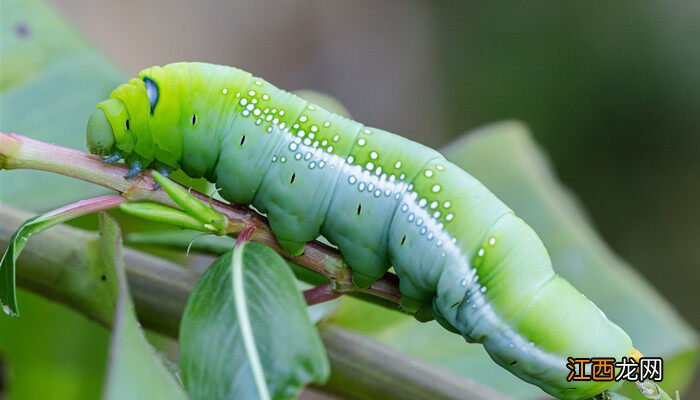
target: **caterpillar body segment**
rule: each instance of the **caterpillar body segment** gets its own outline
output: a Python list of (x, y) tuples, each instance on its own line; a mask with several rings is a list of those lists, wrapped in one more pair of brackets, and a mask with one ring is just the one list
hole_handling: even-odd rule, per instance
[(112, 93), (111, 99), (99, 104), (88, 125), (88, 148), (96, 154), (124, 156), (126, 162), (181, 169), (191, 177), (205, 177), (219, 187), (224, 198), (238, 204), (251, 204), (267, 215), (276, 237), (290, 254), (301, 254), (305, 243), (322, 235), (336, 245), (353, 270), (354, 283), (366, 287), (393, 266), (400, 279), (403, 306), (426, 320), (432, 315), (442, 326), (463, 336), (467, 341), (482, 343), (493, 359), (509, 371), (555, 396), (567, 399), (587, 398), (611, 387), (615, 382), (567, 381), (567, 357), (627, 357), (633, 351), (629, 337), (582, 294), (553, 272), (547, 251), (533, 230), (477, 180), (429, 148), (380, 129), (368, 127), (319, 107), (239, 69), (200, 63), (180, 63), (147, 69)]

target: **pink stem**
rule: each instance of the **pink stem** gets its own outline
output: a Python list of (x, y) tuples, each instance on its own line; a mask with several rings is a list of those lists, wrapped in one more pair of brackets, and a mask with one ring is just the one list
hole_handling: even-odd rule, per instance
[(345, 293), (338, 291), (334, 290), (333, 284), (329, 283), (323, 285), (312, 288), (304, 291), (303, 293), (306, 301), (309, 306), (333, 300), (339, 297)]

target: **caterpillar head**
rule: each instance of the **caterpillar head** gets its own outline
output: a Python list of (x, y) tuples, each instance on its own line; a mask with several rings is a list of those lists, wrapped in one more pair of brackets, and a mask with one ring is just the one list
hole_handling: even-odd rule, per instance
[[(110, 155), (117, 151), (115, 147), (116, 143), (115, 132), (109, 119), (116, 119), (121, 113), (116, 113), (108, 114), (111, 110), (120, 109), (124, 110), (125, 108), (121, 100), (115, 99), (111, 99), (98, 104), (97, 108), (91, 115), (88, 122), (86, 135), (88, 148), (91, 153), (101, 155)], [(125, 126), (125, 130), (128, 129), (128, 119), (124, 122)]]
[[(88, 149), (91, 153), (107, 156), (111, 162), (123, 157), (129, 163), (137, 161), (145, 168), (156, 161), (176, 169), (182, 150), (179, 122), (179, 100), (182, 96), (175, 95), (163, 96), (159, 91), (154, 74), (164, 75), (161, 68), (155, 67), (141, 72), (140, 78), (134, 78), (116, 88), (111, 94), (109, 99), (97, 104), (97, 108), (92, 114), (88, 122), (86, 136)], [(171, 79), (171, 86), (177, 88), (181, 86), (177, 81)], [(162, 80), (168, 76), (160, 76)]]
[(121, 85), (114, 90), (108, 100), (98, 103), (97, 108), (90, 117), (87, 128), (87, 143), (89, 151), (94, 154), (107, 155), (118, 153), (126, 158), (133, 152), (146, 159), (153, 159), (152, 155), (146, 154), (140, 154), (139, 149), (134, 148), (137, 143), (150, 135), (148, 120), (150, 113), (149, 101), (145, 83), (140, 79), (132, 79), (127, 83)]

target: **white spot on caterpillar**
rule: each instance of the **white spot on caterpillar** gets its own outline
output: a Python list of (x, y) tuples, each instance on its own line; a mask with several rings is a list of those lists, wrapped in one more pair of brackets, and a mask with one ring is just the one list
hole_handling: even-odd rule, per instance
[(377, 197), (377, 198), (381, 196), (382, 192), (382, 190), (380, 189), (376, 189), (374, 193), (375, 197)]
[(426, 231), (427, 233), (427, 229), (428, 228), (424, 227), (422, 229), (421, 227), (420, 233), (421, 235), (425, 235)]
[(292, 152), (293, 151), (297, 150), (298, 146), (296, 143), (290, 143), (289, 148)]
[(258, 100), (254, 98), (251, 100), (252, 105), (253, 104), (257, 104), (258, 102)]
[[(280, 110), (279, 113), (280, 116), (283, 116), (285, 112), (284, 110)], [(274, 113), (275, 112), (274, 108), (272, 112)]]
[(402, 209), (401, 207), (402, 212), (407, 212), (409, 207), (408, 206), (407, 204), (403, 204)]
[(246, 109), (244, 109), (241, 114), (246, 117), (250, 115), (250, 111)]
[(439, 239), (436, 243), (437, 248), (438, 247), (441, 247), (443, 244), (444, 243), (440, 240)]
[(370, 191), (373, 191), (375, 186), (373, 185), (375, 184), (370, 183), (367, 185), (368, 191), (372, 192)]
[(228, 89), (224, 88), (223, 90), (222, 88), (222, 94), (226, 95), (228, 93)]
[(441, 214), (440, 211), (435, 211), (433, 214), (433, 218), (435, 219), (439, 218)]
[(491, 237), (489, 240), (489, 244), (492, 246), (495, 245), (496, 241), (496, 238), (495, 237)]
[(412, 222), (415, 218), (415, 215), (412, 213), (410, 213), (408, 217), (408, 222)]
[(315, 137), (314, 133), (309, 133), (309, 137), (310, 139), (314, 139)]
[(307, 107), (309, 110), (313, 110), (312, 111), (316, 109), (314, 105), (310, 105)]
[(310, 164), (309, 162), (309, 167), (310, 169), (314, 169), (316, 165), (316, 163), (315, 162), (311, 162)]
[(301, 153), (296, 153), (295, 158), (296, 160), (300, 160), (302, 156), (301, 157)]
[(255, 116), (259, 116), (261, 113), (260, 109), (255, 109), (254, 111), (253, 109), (253, 113)]
[(351, 185), (355, 184), (357, 180), (355, 176), (349, 176), (348, 181)]
[(348, 164), (353, 164), (354, 160), (354, 158), (351, 154), (350, 156), (348, 156), (346, 160)]
[(248, 111), (252, 111), (255, 107), (254, 104), (248, 104), (246, 107), (246, 108)]
[(267, 129), (267, 133), (271, 133), (273, 129), (272, 127), (268, 127)]
[(321, 146), (325, 147), (328, 143), (328, 142), (327, 140), (323, 140), (321, 143)]
[(369, 129), (365, 129), (364, 128), (363, 133), (367, 134), (371, 134), (371, 131)]
[(451, 207), (451, 202), (449, 201), (445, 201), (443, 205), (446, 209)]
[(272, 161), (275, 162), (277, 161), (277, 156), (276, 155), (272, 157)]
[(266, 115), (268, 116), (264, 119), (268, 122), (272, 121), (273, 117), (272, 115)]
[(482, 293), (485, 293), (487, 290), (488, 289), (484, 286), (483, 285), (480, 289), (481, 294)]
[(295, 123), (292, 127), (293, 129), (297, 129), (299, 128), (299, 124)]
[(310, 128), (311, 132), (316, 132), (318, 131), (318, 127), (316, 125), (312, 125)]
[(330, 121), (326, 121), (323, 125), (325, 127), (330, 127), (331, 125)]
[(406, 176), (403, 172), (399, 177), (400, 180), (404, 180)]
[(329, 146), (327, 150), (329, 153), (332, 153), (334, 148), (332, 147), (334, 146)]
[(360, 146), (364, 146), (366, 144), (366, 140), (364, 138), (360, 138), (357, 142), (358, 145)]
[(262, 86), (262, 82), (260, 80), (256, 80), (255, 83), (256, 85), (261, 86)]
[(393, 175), (390, 175), (388, 181), (393, 183), (393, 181), (394, 183), (396, 179), (395, 175), (391, 174)]
[(358, 186), (358, 188), (360, 192), (364, 191), (366, 184), (363, 182), (361, 182)]
[(431, 177), (433, 176), (433, 172), (430, 170), (426, 170), (424, 173), (426, 177)]
[(340, 136), (336, 134), (333, 138), (333, 140), (332, 138), (333, 142), (338, 142), (340, 137), (338, 137)]
[(468, 284), (469, 282), (465, 277), (460, 283), (462, 287), (466, 287)]
[(372, 162), (368, 162), (366, 165), (366, 169), (371, 170), (369, 171), (373, 170), (374, 166), (374, 164)]
[(256, 94), (257, 93), (253, 90), (252, 90), (248, 92), (248, 95), (251, 96), (255, 96)]
[(325, 161), (321, 160), (323, 161), (320, 161), (318, 165), (320, 167), (318, 168), (323, 168), (325, 165)]
[(260, 119), (257, 119), (255, 123), (256, 125), (260, 125), (262, 123), (262, 119), (258, 118)]
[(431, 232), (429, 233), (428, 234), (427, 238), (429, 241), (432, 240), (434, 238), (434, 234)]
[(285, 163), (287, 159), (285, 158), (287, 157), (282, 156), (280, 160), (281, 160), (282, 163)]
[(431, 201), (430, 208), (433, 209), (437, 208), (438, 204), (438, 202), (437, 201), (433, 201), (432, 203)]
[(445, 217), (445, 220), (449, 222), (450, 221), (454, 218), (454, 215), (452, 213), (448, 213)]
[(401, 167), (402, 163), (401, 161), (397, 161), (394, 166), (394, 167), (398, 169), (399, 168)]
[(246, 98), (242, 98), (239, 103), (244, 106), (247, 104), (248, 100)]
[[(285, 127), (285, 123), (283, 122), (279, 124), (280, 129), (284, 129)], [(278, 120), (276, 117), (273, 121), (273, 123), (277, 123), (278, 121)]]
[(437, 166), (436, 164), (436, 168), (438, 171), (442, 171), (444, 170), (444, 166), (439, 164)]
[(300, 130), (297, 132), (297, 136), (299, 137), (303, 137), (305, 136), (305, 132), (304, 130)]
[(395, 195), (395, 199), (398, 200), (400, 197), (400, 193), (398, 193)]
[(418, 218), (416, 222), (417, 227), (418, 226), (421, 226), (423, 224), (423, 220), (422, 218)]
[(304, 115), (302, 115), (299, 119), (300, 123), (301, 121), (302, 123), (307, 121), (308, 117)]
[(432, 187), (432, 192), (435, 193), (439, 192), (441, 188), (440, 185), (437, 184)]
[(240, 97), (241, 93), (239, 91), (236, 95), (237, 98)]
[(426, 206), (425, 205), (427, 204), (427, 200), (424, 198), (420, 200), (418, 204), (421, 208)]
[(387, 188), (385, 191), (385, 196), (388, 197), (392, 194), (392, 191), (391, 190)]
[(381, 166), (380, 166), (378, 166), (375, 171), (375, 175), (379, 176), (380, 174), (381, 176), (382, 168)]
[(378, 153), (376, 151), (372, 151), (370, 154), (370, 158), (374, 160), (376, 160), (378, 157)]
[(312, 145), (313, 148), (317, 148), (319, 144), (319, 141), (317, 140), (313, 142)]
[(311, 139), (309, 139), (308, 137), (304, 139), (303, 143), (308, 146), (311, 144)]
[(479, 257), (483, 257), (485, 253), (485, 250), (482, 248), (480, 248), (477, 253), (477, 254)]
[(311, 152), (307, 152), (305, 155), (304, 159), (308, 161), (310, 158), (311, 160), (312, 155)]
[(267, 101), (270, 98), (269, 95), (265, 94), (262, 96), (262, 99)]
[(299, 137), (295, 138), (294, 137), (294, 142), (298, 144), (302, 143), (301, 142), (301, 138), (297, 138)]

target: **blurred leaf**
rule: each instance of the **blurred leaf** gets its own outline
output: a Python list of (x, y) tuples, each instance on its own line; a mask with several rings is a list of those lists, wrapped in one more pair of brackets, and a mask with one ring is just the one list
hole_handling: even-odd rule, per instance
[(183, 389), (177, 384), (160, 358), (148, 342), (137, 320), (131, 298), (129, 293), (121, 247), (121, 233), (115, 220), (102, 212), (100, 220), (101, 224), (100, 237), (100, 264), (105, 266), (107, 282), (111, 282), (110, 287), (116, 306), (110, 350), (109, 365), (103, 398), (116, 400), (125, 399), (186, 399)]
[[(22, 224), (14, 233), (0, 262), (0, 303), (5, 313), (11, 316), (19, 316), (16, 294), (15, 277), (16, 261), (30, 237), (51, 227), (76, 217), (84, 215), (106, 207), (114, 207), (123, 201), (123, 197), (116, 195), (109, 195), (92, 199), (84, 200), (31, 218)], [(55, 284), (63, 283), (70, 287), (77, 286), (85, 287), (99, 281), (103, 269), (102, 265), (92, 264), (94, 268), (90, 271), (83, 271), (79, 274), (72, 274), (69, 278)], [(101, 307), (103, 312), (101, 315), (110, 315), (111, 307)], [(100, 296), (98, 295), (95, 300), (88, 303), (99, 303)], [(112, 318), (106, 318), (102, 321), (107, 321)]]
[[(182, 376), (189, 394), (194, 399), (228, 398), (245, 399), (265, 398), (263, 391), (268, 390), (271, 399), (291, 398), (297, 395), (301, 387), (311, 382), (322, 383), (329, 375), (329, 365), (317, 331), (306, 314), (306, 305), (298, 289), (293, 275), (282, 258), (270, 248), (258, 243), (247, 243), (218, 259), (208, 270), (197, 285), (186, 307), (181, 324), (180, 335)], [(264, 382), (262, 392), (256, 382)]]
[[(580, 208), (556, 179), (541, 152), (532, 141), (526, 128), (518, 122), (506, 122), (485, 127), (456, 141), (443, 151), (446, 157), (478, 178), (537, 231), (547, 247), (556, 271), (568, 279), (602, 309), (607, 315), (629, 333), (636, 345), (646, 356), (664, 356), (665, 377), (663, 385), (667, 391), (683, 388), (692, 375), (698, 354), (697, 337), (692, 330), (655, 290), (605, 246), (591, 227)], [(538, 398), (544, 395), (540, 389), (519, 380), (493, 362), (480, 345), (465, 344), (462, 338), (446, 331), (433, 322), (422, 326), (411, 318), (368, 304), (346, 298), (332, 321), (366, 334), (407, 353), (447, 368), (459, 375), (468, 377), (518, 398)], [(631, 384), (622, 388), (623, 394), (639, 399), (639, 392)]]
[[(96, 103), (108, 96), (110, 92), (124, 77), (109, 60), (93, 48), (42, 1), (30, 0), (4, 0), (0, 14), (0, 120), (0, 132), (18, 132), (34, 138), (79, 149), (84, 149), (86, 122)], [(105, 193), (106, 189), (70, 178), (38, 171), (13, 171), (0, 174), (0, 201), (36, 211), (50, 209), (79, 199)], [(51, 193), (51, 196), (37, 196), (36, 192)]]

